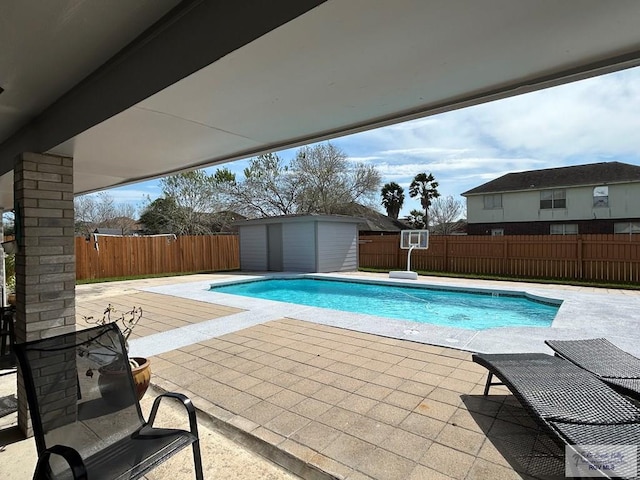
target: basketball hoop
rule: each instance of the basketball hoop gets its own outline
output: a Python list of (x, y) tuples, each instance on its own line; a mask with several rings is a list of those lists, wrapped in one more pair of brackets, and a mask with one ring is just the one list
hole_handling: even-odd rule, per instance
[(402, 230), (400, 239), (401, 243), (400, 248), (403, 249), (408, 250), (407, 261), (407, 267), (406, 271), (392, 271), (388, 274), (390, 278), (400, 278), (417, 280), (417, 273), (411, 271), (411, 254), (414, 249), (419, 249), (424, 250), (428, 249), (429, 241), (429, 230)]

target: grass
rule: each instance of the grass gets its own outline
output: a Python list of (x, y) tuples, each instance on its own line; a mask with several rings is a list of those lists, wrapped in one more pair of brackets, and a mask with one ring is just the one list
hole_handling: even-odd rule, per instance
[(134, 280), (180, 276), (184, 276), (200, 274), (204, 274), (221, 273), (235, 271), (239, 270), (223, 270), (219, 271), (204, 271), (182, 272), (163, 273), (157, 274), (135, 275), (116, 277), (77, 280), (76, 285), (99, 283), (133, 280)]
[[(438, 272), (419, 270), (413, 270), (420, 275), (451, 278), (460, 278), (486, 280), (509, 281), (516, 281), (526, 283), (559, 284), (560, 285), (585, 286), (601, 288), (610, 288), (632, 290), (640, 290), (640, 284), (604, 282), (600, 281), (591, 281), (572, 279), (544, 278), (526, 278), (511, 276), (507, 276), (480, 274), (462, 274), (447, 272)], [(359, 270), (364, 272), (383, 273), (387, 273), (392, 269), (384, 269), (360, 267)]]
[[(484, 280), (511, 281), (515, 281), (527, 283), (536, 283), (566, 285), (595, 287), (600, 288), (609, 288), (633, 290), (640, 290), (640, 284), (618, 283), (591, 281), (586, 281), (574, 279), (540, 278), (524, 278), (512, 276), (506, 276), (479, 274), (462, 274), (446, 272), (438, 272), (419, 270), (414, 270), (420, 275), (439, 277), (475, 279)], [(237, 272), (240, 270), (212, 271), (177, 272), (171, 273), (140, 275), (136, 275), (95, 279), (89, 279), (77, 280), (77, 285), (97, 283), (167, 277), (230, 272)], [(378, 273), (388, 273), (390, 269), (371, 268), (361, 267), (358, 271)]]

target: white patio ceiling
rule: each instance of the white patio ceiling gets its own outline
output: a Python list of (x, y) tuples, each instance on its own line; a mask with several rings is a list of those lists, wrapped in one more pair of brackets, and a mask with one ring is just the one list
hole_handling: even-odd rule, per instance
[(15, 156), (23, 151), (49, 152), (74, 157), (75, 191), (81, 193), (223, 162), (530, 91), (640, 64), (640, 1), (626, 1), (434, 0), (285, 0), (277, 2), (250, 0), (232, 2), (157, 0), (93, 2), (64, 0), (0, 0), (0, 88), (0, 207), (13, 208), (12, 168)]

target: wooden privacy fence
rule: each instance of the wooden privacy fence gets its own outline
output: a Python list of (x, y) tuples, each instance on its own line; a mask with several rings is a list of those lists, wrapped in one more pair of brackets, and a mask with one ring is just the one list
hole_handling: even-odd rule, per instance
[(76, 279), (92, 279), (166, 273), (231, 270), (240, 268), (238, 235), (219, 235), (217, 236), (181, 236), (176, 238), (170, 237), (120, 237), (98, 236), (97, 247), (92, 235), (88, 241), (83, 237), (76, 237), (75, 243), (76, 257)]
[[(640, 235), (593, 234), (583, 235), (479, 236), (430, 236), (428, 250), (413, 250), (411, 257), (411, 269), (438, 272), (511, 276), (526, 278), (548, 278), (629, 283), (640, 283)], [(407, 250), (400, 250), (399, 235), (378, 235), (360, 236), (359, 255), (360, 267), (388, 269), (406, 269), (407, 259)]]
[[(429, 250), (414, 250), (411, 259), (412, 270), (467, 274), (512, 276), (526, 278), (574, 279), (622, 283), (640, 283), (640, 235), (572, 235), (560, 236), (542, 235), (538, 236), (430, 236)], [(92, 236), (88, 242), (84, 237), (76, 237), (76, 279), (93, 279), (168, 273), (232, 270), (240, 268), (238, 235), (219, 235), (215, 236), (151, 237), (98, 237), (97, 250)], [(399, 249), (399, 235), (367, 235), (360, 236), (359, 255), (359, 267), (405, 270), (408, 251)]]

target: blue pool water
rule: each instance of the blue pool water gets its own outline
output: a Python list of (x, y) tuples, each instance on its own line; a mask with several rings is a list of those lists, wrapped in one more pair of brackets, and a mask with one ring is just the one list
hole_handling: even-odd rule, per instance
[(256, 281), (216, 287), (212, 287), (211, 291), (298, 304), (366, 314), (425, 323), (477, 330), (509, 326), (524, 326), (549, 327), (558, 311), (559, 306), (538, 302), (519, 296), (461, 292), (431, 289), (312, 279), (275, 279)]

